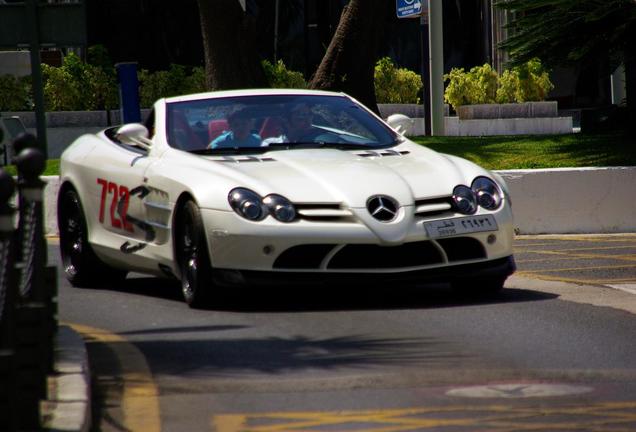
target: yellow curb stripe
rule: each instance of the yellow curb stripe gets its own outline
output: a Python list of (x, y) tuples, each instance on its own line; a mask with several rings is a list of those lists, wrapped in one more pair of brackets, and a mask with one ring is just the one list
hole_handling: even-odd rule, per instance
[(122, 387), (122, 395), (121, 406), (124, 418), (122, 422), (126, 431), (160, 432), (161, 427), (159, 401), (158, 397), (159, 393), (145, 358), (141, 352), (124, 338), (108, 331), (79, 324), (66, 323), (83, 336), (87, 343), (99, 343), (108, 345), (119, 361), (121, 373)]

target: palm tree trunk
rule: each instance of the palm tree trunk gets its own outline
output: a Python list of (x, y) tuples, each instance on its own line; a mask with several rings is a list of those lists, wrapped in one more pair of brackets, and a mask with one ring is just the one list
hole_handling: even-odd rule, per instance
[(374, 83), (374, 68), (388, 10), (393, 4), (384, 0), (351, 0), (343, 11), (338, 26), (324, 57), (310, 83), (310, 88), (323, 90), (342, 91), (354, 97), (378, 114)]
[(212, 90), (267, 87), (265, 78), (255, 46), (254, 19), (242, 10), (237, 0), (198, 0), (204, 51), (207, 88)]

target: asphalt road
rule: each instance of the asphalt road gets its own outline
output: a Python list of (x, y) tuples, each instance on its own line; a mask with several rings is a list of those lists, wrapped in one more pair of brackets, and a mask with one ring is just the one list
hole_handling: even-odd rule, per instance
[[(95, 430), (192, 431), (463, 431), (564, 430), (619, 431), (636, 430), (636, 318), (636, 296), (628, 291), (636, 281), (633, 264), (636, 236), (604, 237), (603, 243), (576, 238), (519, 238), (516, 252), (522, 277), (512, 277), (502, 295), (482, 301), (454, 296), (445, 286), (392, 287), (374, 291), (337, 286), (325, 293), (302, 288), (277, 292), (238, 293), (223, 306), (209, 310), (189, 310), (181, 300), (177, 284), (152, 278), (135, 277), (120, 286), (96, 290), (73, 289), (60, 280), (60, 320), (73, 324), (86, 338), (93, 376)], [(587, 284), (562, 284), (564, 280), (586, 278)], [(57, 258), (57, 250), (50, 249), (50, 258)]]

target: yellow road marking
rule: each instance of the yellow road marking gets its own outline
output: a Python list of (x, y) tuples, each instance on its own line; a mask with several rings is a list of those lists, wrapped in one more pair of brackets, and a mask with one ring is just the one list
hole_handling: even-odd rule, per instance
[[(550, 262), (567, 261), (578, 261), (586, 259), (587, 258), (579, 258), (573, 257), (575, 258), (564, 257), (560, 258), (551, 256), (552, 257), (547, 258), (527, 259), (516, 259), (515, 257), (515, 262), (518, 264), (533, 263)], [(612, 258), (608, 258), (609, 261)]]
[[(384, 410), (305, 412), (285, 412), (217, 415), (212, 418), (212, 427), (218, 432), (304, 432), (326, 430), (334, 430), (334, 426), (346, 427), (346, 431), (385, 432), (412, 431), (450, 427), (472, 430), (484, 428), (495, 431), (546, 430), (609, 430), (616, 430), (625, 424), (625, 431), (636, 423), (636, 402), (609, 402), (581, 405), (519, 407), (514, 405), (464, 406), (446, 406), (440, 407)], [(578, 422), (562, 418), (565, 416), (586, 417)]]
[(541, 241), (546, 242), (545, 244), (554, 244), (554, 242), (548, 243), (546, 241), (556, 240), (557, 241), (577, 241), (600, 242), (605, 242), (609, 243), (614, 242), (623, 242), (636, 241), (636, 234), (632, 233), (625, 233), (623, 234), (610, 234), (593, 236), (595, 235), (523, 235), (515, 237), (515, 241)]
[(144, 356), (134, 345), (128, 342), (125, 338), (105, 330), (77, 324), (66, 323), (82, 335), (87, 344), (98, 343), (107, 345), (119, 361), (119, 366), (121, 371), (122, 393), (121, 406), (123, 414), (122, 424), (126, 431), (157, 432), (161, 430), (160, 412), (158, 397), (158, 390)]
[[(636, 261), (636, 256), (632, 255), (610, 255), (596, 254), (566, 253), (559, 251), (537, 251), (529, 250), (522, 253), (527, 253), (541, 255), (549, 255), (564, 256), (569, 258), (588, 259), (612, 259), (622, 261)], [(515, 251), (516, 254), (521, 252)]]
[(631, 265), (618, 265), (596, 266), (566, 268), (546, 269), (536, 270), (519, 271), (518, 274), (538, 274), (543, 273), (566, 272), (592, 270), (620, 269), (636, 268), (636, 264)]
[[(561, 282), (567, 282), (581, 284), (600, 285), (604, 285), (624, 283), (636, 282), (636, 278), (608, 279), (594, 279), (576, 278), (572, 278), (556, 276), (550, 276), (539, 273), (531, 275), (532, 278), (537, 279), (548, 281)], [(514, 275), (522, 277), (530, 277), (530, 275), (525, 275), (524, 276), (524, 272), (518, 272)]]

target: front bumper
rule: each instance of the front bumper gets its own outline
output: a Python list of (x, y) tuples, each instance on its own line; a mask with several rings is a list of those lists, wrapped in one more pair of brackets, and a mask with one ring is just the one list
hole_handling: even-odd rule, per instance
[(391, 287), (391, 284), (444, 283), (460, 280), (487, 278), (506, 278), (515, 272), (516, 268), (514, 257), (511, 255), (506, 257), (484, 262), (446, 266), (428, 269), (388, 273), (304, 272), (276, 272), (254, 271), (242, 271), (223, 269), (214, 269), (214, 283), (223, 286), (274, 285), (279, 287), (284, 286), (335, 286), (339, 285), (372, 287), (376, 286)]
[(291, 273), (348, 273), (365, 274), (406, 273), (421, 270), (428, 272), (441, 268), (472, 264), (482, 264), (512, 255), (513, 231), (512, 215), (507, 205), (495, 213), (490, 213), (496, 218), (497, 230), (471, 233), (437, 239), (430, 239), (422, 223), (433, 220), (411, 217), (393, 224), (384, 224), (363, 219), (364, 215), (352, 220), (335, 222), (318, 222), (301, 220), (296, 223), (284, 224), (269, 218), (259, 222), (251, 222), (241, 218), (234, 213), (205, 209), (201, 210), (207, 235), (212, 267), (230, 270)]

